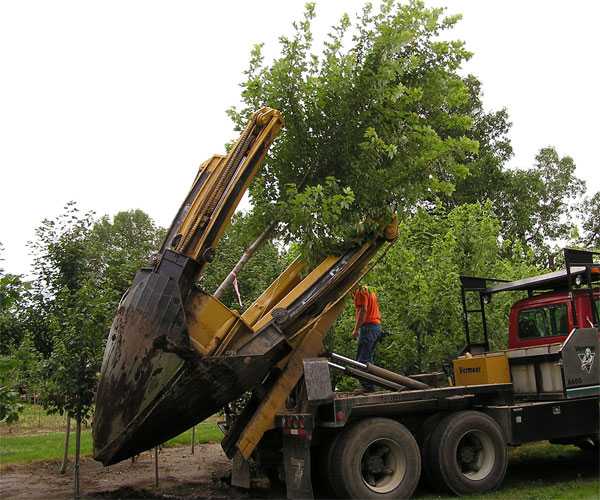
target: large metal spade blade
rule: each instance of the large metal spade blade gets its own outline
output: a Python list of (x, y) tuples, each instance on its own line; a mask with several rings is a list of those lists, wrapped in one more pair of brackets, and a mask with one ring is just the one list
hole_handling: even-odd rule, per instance
[(191, 347), (186, 328), (184, 302), (191, 292), (191, 278), (194, 274), (196, 263), (191, 259), (167, 250), (157, 269), (139, 271), (130, 290), (121, 302), (110, 332), (102, 366), (101, 377), (97, 393), (93, 430), (94, 442), (94, 458), (106, 465), (113, 464), (166, 441), (208, 417), (261, 381), (272, 366), (288, 352), (289, 347), (283, 338), (275, 329), (267, 328), (254, 337), (234, 355), (214, 357), (201, 355)]

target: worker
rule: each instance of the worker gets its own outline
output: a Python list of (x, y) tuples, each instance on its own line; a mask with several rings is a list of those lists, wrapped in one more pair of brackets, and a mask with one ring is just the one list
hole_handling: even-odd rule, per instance
[[(381, 335), (381, 316), (377, 296), (374, 290), (365, 285), (362, 285), (354, 290), (353, 294), (355, 309), (355, 326), (352, 334), (354, 338), (358, 338), (357, 355), (357, 361), (364, 363), (373, 363), (374, 352), (378, 341)], [(365, 390), (370, 392), (374, 390), (373, 384), (367, 381), (360, 381)]]

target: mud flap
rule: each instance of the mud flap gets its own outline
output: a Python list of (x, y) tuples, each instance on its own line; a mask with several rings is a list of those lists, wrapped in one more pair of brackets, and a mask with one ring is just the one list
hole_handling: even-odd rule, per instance
[(310, 450), (311, 441), (301, 438), (286, 435), (283, 439), (283, 448), (285, 475), (285, 480), (288, 499), (310, 499), (314, 498), (311, 475), (311, 463)]

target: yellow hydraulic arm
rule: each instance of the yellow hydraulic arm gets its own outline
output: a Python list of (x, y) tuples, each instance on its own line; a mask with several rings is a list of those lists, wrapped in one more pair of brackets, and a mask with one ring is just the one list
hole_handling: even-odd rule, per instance
[(115, 463), (170, 439), (216, 412), (246, 392), (260, 386), (268, 378), (271, 382), (258, 410), (226, 437), (228, 454), (246, 458), (250, 456), (266, 431), (273, 426), (275, 415), (303, 374), (302, 359), (320, 354), (324, 336), (342, 310), (344, 297), (365, 272), (382, 245), (396, 237), (395, 225), (382, 228), (381, 234), (342, 255), (327, 257), (311, 271), (301, 259), (291, 263), (249, 308), (241, 313), (230, 309), (198, 285), (204, 267), (213, 260), (216, 246), (242, 197), (255, 175), (271, 144), (284, 124), (280, 112), (270, 108), (262, 108), (254, 114), (226, 156), (215, 156), (203, 163), (167, 234), (161, 249), (151, 268), (138, 271), (130, 288), (119, 305), (107, 342), (97, 394), (94, 424), (94, 457), (106, 464)]

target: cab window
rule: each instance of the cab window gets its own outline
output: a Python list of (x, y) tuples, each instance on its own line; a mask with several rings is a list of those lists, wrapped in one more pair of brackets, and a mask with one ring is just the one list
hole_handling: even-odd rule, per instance
[(568, 335), (568, 313), (566, 304), (554, 305), (521, 311), (518, 318), (519, 332), (519, 337), (523, 339), (539, 338), (555, 336), (564, 336)]

